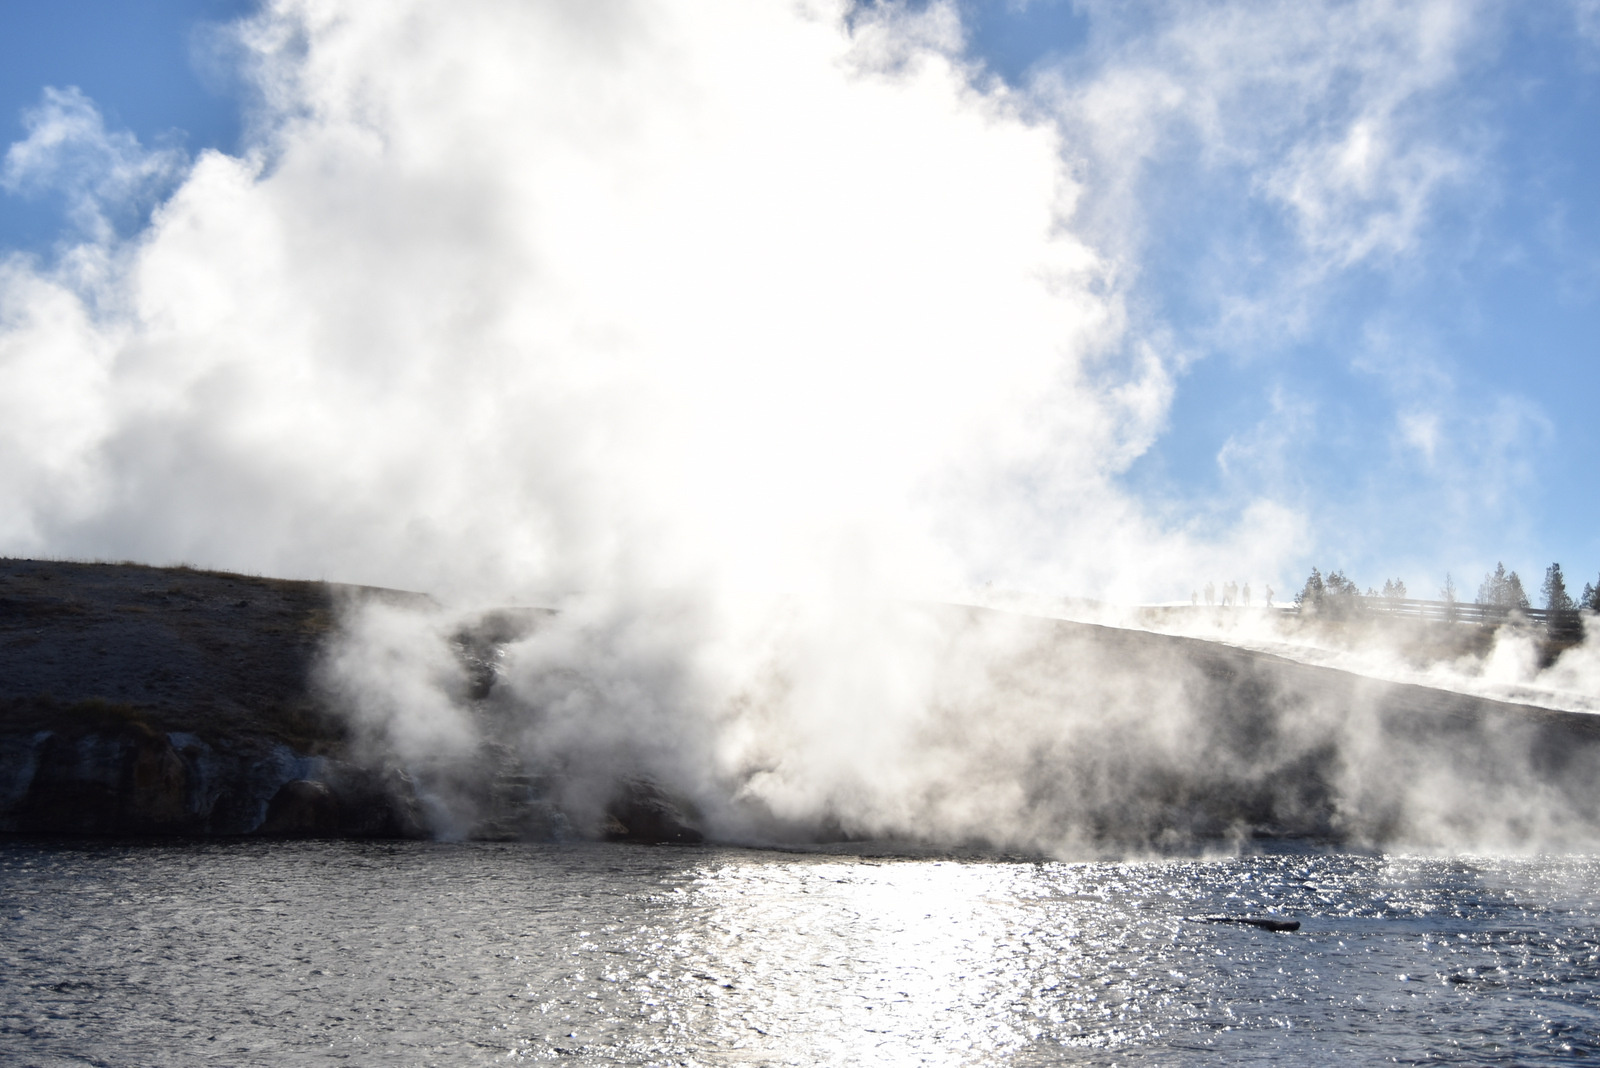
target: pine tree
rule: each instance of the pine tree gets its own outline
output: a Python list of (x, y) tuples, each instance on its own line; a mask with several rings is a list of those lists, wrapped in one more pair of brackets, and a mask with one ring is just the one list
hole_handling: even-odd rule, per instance
[(1332, 619), (1347, 618), (1361, 609), (1362, 603), (1360, 590), (1356, 583), (1338, 570), (1331, 571), (1325, 576), (1314, 567), (1304, 586), (1296, 598), (1296, 603), (1301, 611), (1310, 614), (1320, 614)]
[(1511, 571), (1508, 576), (1506, 586), (1506, 606), (1513, 609), (1525, 611), (1531, 607), (1530, 601), (1525, 591), (1521, 580), (1516, 571)]
[(1321, 606), (1324, 595), (1324, 581), (1319, 569), (1314, 567), (1300, 592), (1295, 596), (1295, 603), (1299, 611), (1307, 613), (1316, 613)]
[(1505, 607), (1507, 578), (1503, 563), (1498, 563), (1494, 573), (1487, 574), (1478, 589), (1476, 602), (1481, 605)]
[(1478, 604), (1496, 609), (1503, 615), (1515, 610), (1527, 611), (1530, 603), (1518, 574), (1514, 571), (1507, 573), (1502, 562), (1497, 564), (1495, 571), (1487, 575), (1479, 586), (1476, 600)]
[(1547, 570), (1542, 590), (1547, 610), (1553, 612), (1572, 610), (1575, 606), (1566, 589), (1561, 566), (1558, 562), (1552, 564)]
[(1348, 618), (1360, 610), (1362, 606), (1360, 589), (1355, 582), (1338, 570), (1334, 570), (1325, 577), (1324, 611), (1331, 610), (1330, 614), (1337, 618)]
[(1577, 606), (1567, 592), (1560, 564), (1554, 562), (1547, 570), (1542, 589), (1547, 613), (1547, 628), (1552, 635), (1569, 636), (1578, 630), (1579, 624)]

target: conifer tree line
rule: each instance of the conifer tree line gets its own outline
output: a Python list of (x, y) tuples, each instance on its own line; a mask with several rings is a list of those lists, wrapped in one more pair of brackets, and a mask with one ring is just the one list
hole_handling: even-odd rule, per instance
[[(1298, 610), (1337, 618), (1345, 616), (1371, 602), (1396, 602), (1406, 600), (1408, 595), (1405, 583), (1399, 579), (1385, 579), (1382, 591), (1369, 587), (1363, 595), (1356, 584), (1338, 569), (1323, 575), (1320, 569), (1313, 568), (1301, 591), (1294, 598)], [(1548, 624), (1552, 631), (1577, 631), (1580, 611), (1600, 613), (1600, 580), (1585, 585), (1580, 597), (1574, 599), (1568, 591), (1561, 565), (1557, 561), (1547, 569), (1540, 593)], [(1498, 562), (1495, 570), (1484, 577), (1477, 590), (1476, 604), (1499, 611), (1505, 617), (1514, 611), (1530, 611), (1532, 605), (1519, 575)], [(1458, 589), (1448, 573), (1437, 600), (1447, 605), (1459, 603)]]

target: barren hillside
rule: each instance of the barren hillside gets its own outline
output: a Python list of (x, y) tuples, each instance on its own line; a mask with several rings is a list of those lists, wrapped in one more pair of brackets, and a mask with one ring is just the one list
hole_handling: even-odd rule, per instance
[[(1492, 832), (1500, 840), (1536, 835), (1541, 843), (1592, 844), (1600, 827), (1600, 719), (1384, 682), (1195, 639), (1039, 619), (1019, 622), (1005, 656), (983, 663), (994, 687), (972, 707), (945, 707), (952, 732), (944, 742), (965, 761), (993, 750), (994, 786), (1012, 791), (1034, 822), (1069, 821), (1089, 840), (1140, 845), (1242, 835), (1291, 835), (1372, 842)], [(336, 627), (340, 600), (378, 597), (427, 604), (421, 595), (169, 568), (0, 560), (0, 833), (429, 835), (441, 831), (413, 769), (357, 744), (313, 681), (320, 648)], [(486, 738), (481, 758), (451, 774), (473, 836), (532, 837), (572, 834), (664, 841), (698, 837), (693, 805), (650, 780), (618, 781), (604, 811), (587, 820), (563, 809), (560, 766), (538, 766), (493, 725), (527, 713), (495, 688), (489, 645), (514, 635), (487, 625), (464, 637), (459, 650)], [(954, 657), (972, 655), (989, 612), (929, 607), (942, 618)], [(846, 822), (772, 826), (765, 833), (792, 841), (853, 834)], [(1053, 720), (1048, 744), (1019, 743), (1011, 725)], [(950, 801), (936, 788), (926, 804)]]

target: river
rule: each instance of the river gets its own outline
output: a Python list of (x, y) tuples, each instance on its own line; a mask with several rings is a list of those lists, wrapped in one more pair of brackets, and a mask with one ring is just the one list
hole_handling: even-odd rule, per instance
[[(0, 1062), (35, 1065), (453, 1065), (514, 1063), (747, 1065), (1372, 1063), (1561, 1064), (1600, 1059), (1600, 858), (1362, 855), (1291, 845), (1252, 856), (1074, 863), (1008, 859), (585, 844), (322, 842), (62, 843), (13, 840), (0, 846)], [(1206, 920), (1214, 916), (1298, 919), (1292, 934)]]

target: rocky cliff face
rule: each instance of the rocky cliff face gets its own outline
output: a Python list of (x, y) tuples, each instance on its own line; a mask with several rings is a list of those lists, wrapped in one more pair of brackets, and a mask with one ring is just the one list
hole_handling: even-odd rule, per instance
[(43, 834), (166, 835), (234, 835), (420, 837), (426, 834), (409, 781), (400, 771), (375, 771), (330, 757), (301, 754), (286, 744), (255, 736), (202, 738), (190, 732), (160, 732), (139, 721), (74, 723), (64, 729), (0, 735), (0, 832)]
[[(314, 685), (316, 661), (344, 600), (379, 599), (426, 605), (428, 598), (402, 592), (139, 565), (0, 560), (0, 834), (203, 835), (549, 838), (574, 834), (562, 812), (546, 800), (541, 779), (492, 746), (463, 774), (454, 792), (471, 800), (474, 820), (460, 826), (401, 767), (355, 743), (341, 714)], [(698, 838), (673, 802), (647, 783), (620, 784), (610, 819), (593, 833), (624, 840), (680, 841)], [(460, 647), (465, 667), (485, 695), (493, 680), (481, 659), (508, 630), (493, 613)]]
[(310, 683), (318, 647), (332, 626), (338, 587), (177, 569), (0, 560), (0, 832), (49, 834), (328, 835), (420, 836), (425, 833), (412, 786), (400, 770), (363, 767), (349, 759), (343, 723), (316, 698)]

